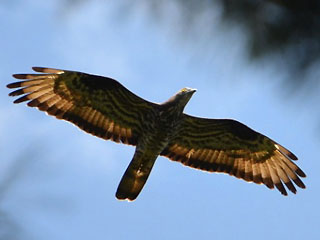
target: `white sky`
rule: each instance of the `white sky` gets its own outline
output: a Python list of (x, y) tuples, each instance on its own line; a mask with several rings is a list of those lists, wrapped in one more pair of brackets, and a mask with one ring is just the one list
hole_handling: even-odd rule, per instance
[[(81, 5), (71, 11), (64, 9), (60, 1), (27, 0), (0, 6), (1, 54), (0, 58), (2, 86), (12, 81), (11, 73), (31, 72), (31, 66), (45, 66), (82, 71), (111, 77), (118, 80), (129, 89), (150, 101), (163, 102), (180, 89), (187, 86), (199, 89), (186, 108), (187, 114), (216, 118), (234, 118), (265, 134), (292, 150), (299, 158), (298, 164), (309, 176), (304, 181), (308, 188), (285, 198), (275, 190), (270, 192), (266, 187), (248, 183), (222, 174), (209, 174), (184, 167), (165, 158), (159, 157), (147, 183), (137, 200), (131, 203), (117, 201), (114, 195), (118, 184), (134, 152), (134, 148), (101, 140), (85, 133), (68, 123), (54, 119), (35, 109), (12, 104), (13, 98), (8, 98), (9, 89), (0, 88), (0, 204), (0, 239), (48, 239), (168, 239), (240, 239), (243, 235), (247, 239), (318, 239), (320, 235), (319, 224), (319, 163), (318, 159), (319, 139), (316, 135), (316, 123), (312, 111), (299, 102), (302, 98), (289, 98), (284, 91), (282, 96), (280, 81), (268, 81), (284, 76), (274, 65), (262, 64), (248, 65), (243, 56), (244, 40), (240, 29), (224, 30), (218, 23), (215, 28), (217, 34), (191, 40), (175, 35), (179, 26), (171, 15), (165, 22), (170, 24), (161, 25), (151, 21), (139, 7), (128, 16), (122, 16), (117, 6), (96, 1)], [(209, 50), (201, 48), (208, 41), (212, 42)]]

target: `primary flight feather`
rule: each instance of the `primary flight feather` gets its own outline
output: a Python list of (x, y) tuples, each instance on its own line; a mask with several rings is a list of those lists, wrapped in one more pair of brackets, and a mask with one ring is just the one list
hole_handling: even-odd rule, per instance
[(73, 123), (83, 130), (98, 137), (136, 146), (134, 156), (121, 180), (116, 193), (118, 199), (135, 200), (142, 189), (151, 171), (155, 161), (159, 155), (165, 156), (174, 161), (178, 161), (187, 166), (211, 172), (223, 172), (249, 182), (264, 184), (271, 189), (275, 187), (284, 195), (288, 195), (285, 186), (292, 192), (296, 194), (296, 189), (293, 183), (302, 189), (306, 187), (299, 177), (306, 177), (305, 173), (292, 161), (298, 158), (284, 147), (267, 137), (251, 129), (238, 121), (226, 119), (209, 119), (194, 117), (183, 113), (184, 108), (194, 93), (194, 89), (184, 88), (164, 103), (158, 104), (144, 100), (127, 89), (114, 79), (78, 72), (48, 68), (34, 67), (33, 70), (41, 74), (13, 74), (14, 77), (23, 81), (8, 84), (7, 88), (18, 88), (18, 90), (11, 92), (10, 96), (24, 95), (13, 102), (16, 103), (28, 101), (27, 105), (38, 109), (56, 117)]

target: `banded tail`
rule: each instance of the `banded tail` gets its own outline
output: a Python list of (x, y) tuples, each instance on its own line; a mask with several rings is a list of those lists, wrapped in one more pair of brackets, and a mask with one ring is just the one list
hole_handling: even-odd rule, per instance
[(141, 191), (145, 184), (149, 176), (157, 156), (152, 157), (146, 156), (136, 151), (134, 156), (128, 167), (125, 172), (119, 184), (116, 194), (116, 199), (123, 200), (127, 199), (131, 201), (135, 200)]

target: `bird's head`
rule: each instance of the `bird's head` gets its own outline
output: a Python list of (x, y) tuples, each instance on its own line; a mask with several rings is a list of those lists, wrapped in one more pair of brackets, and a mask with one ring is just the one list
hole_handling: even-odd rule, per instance
[(189, 101), (192, 96), (196, 91), (197, 90), (192, 88), (186, 87), (184, 88), (182, 88), (176, 95), (176, 97), (180, 98), (181, 100), (186, 101), (185, 104)]
[(181, 110), (181, 112), (182, 112), (184, 108), (192, 96), (196, 91), (196, 89), (192, 89), (192, 88), (185, 87), (178, 92), (162, 105), (172, 105)]

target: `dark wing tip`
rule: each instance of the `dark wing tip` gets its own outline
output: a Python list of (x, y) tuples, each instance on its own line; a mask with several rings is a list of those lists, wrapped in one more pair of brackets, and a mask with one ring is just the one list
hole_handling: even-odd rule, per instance
[(12, 76), (17, 79), (26, 79), (26, 74), (13, 74)]
[(292, 193), (296, 194), (297, 191), (295, 187), (292, 183), (290, 179), (289, 181), (285, 182), (284, 182), (286, 186)]
[(7, 84), (6, 87), (12, 89), (10, 88), (15, 88), (20, 87), (20, 83), (19, 82), (15, 82), (13, 83)]
[(16, 96), (24, 94), (24, 93), (23, 89), (19, 89), (14, 91), (10, 93), (9, 92), (9, 96)]
[(306, 188), (305, 184), (301, 181), (302, 180), (297, 177), (296, 179), (293, 179), (294, 183), (301, 188), (304, 189)]
[(284, 147), (277, 143), (274, 143), (276, 148), (282, 153), (288, 157), (293, 160), (298, 160), (298, 157), (290, 151)]
[(301, 177), (306, 177), (306, 175), (299, 167), (295, 172)]
[(279, 183), (275, 183), (276, 188), (280, 191), (282, 195), (287, 196), (288, 195), (286, 190), (283, 185), (281, 181)]
[(26, 96), (23, 96), (17, 99), (13, 102), (15, 104), (23, 102), (30, 100), (28, 97), (28, 95), (24, 95)]
[(64, 70), (52, 68), (40, 67), (32, 67), (32, 68), (35, 72), (50, 73), (57, 74), (65, 72)]
[(33, 70), (37, 72), (44, 72), (46, 68), (47, 69), (48, 68), (42, 67), (38, 67), (34, 66), (36, 67), (32, 67)]
[(293, 160), (298, 160), (298, 157), (291, 152), (289, 152), (288, 155), (288, 157), (292, 159)]

